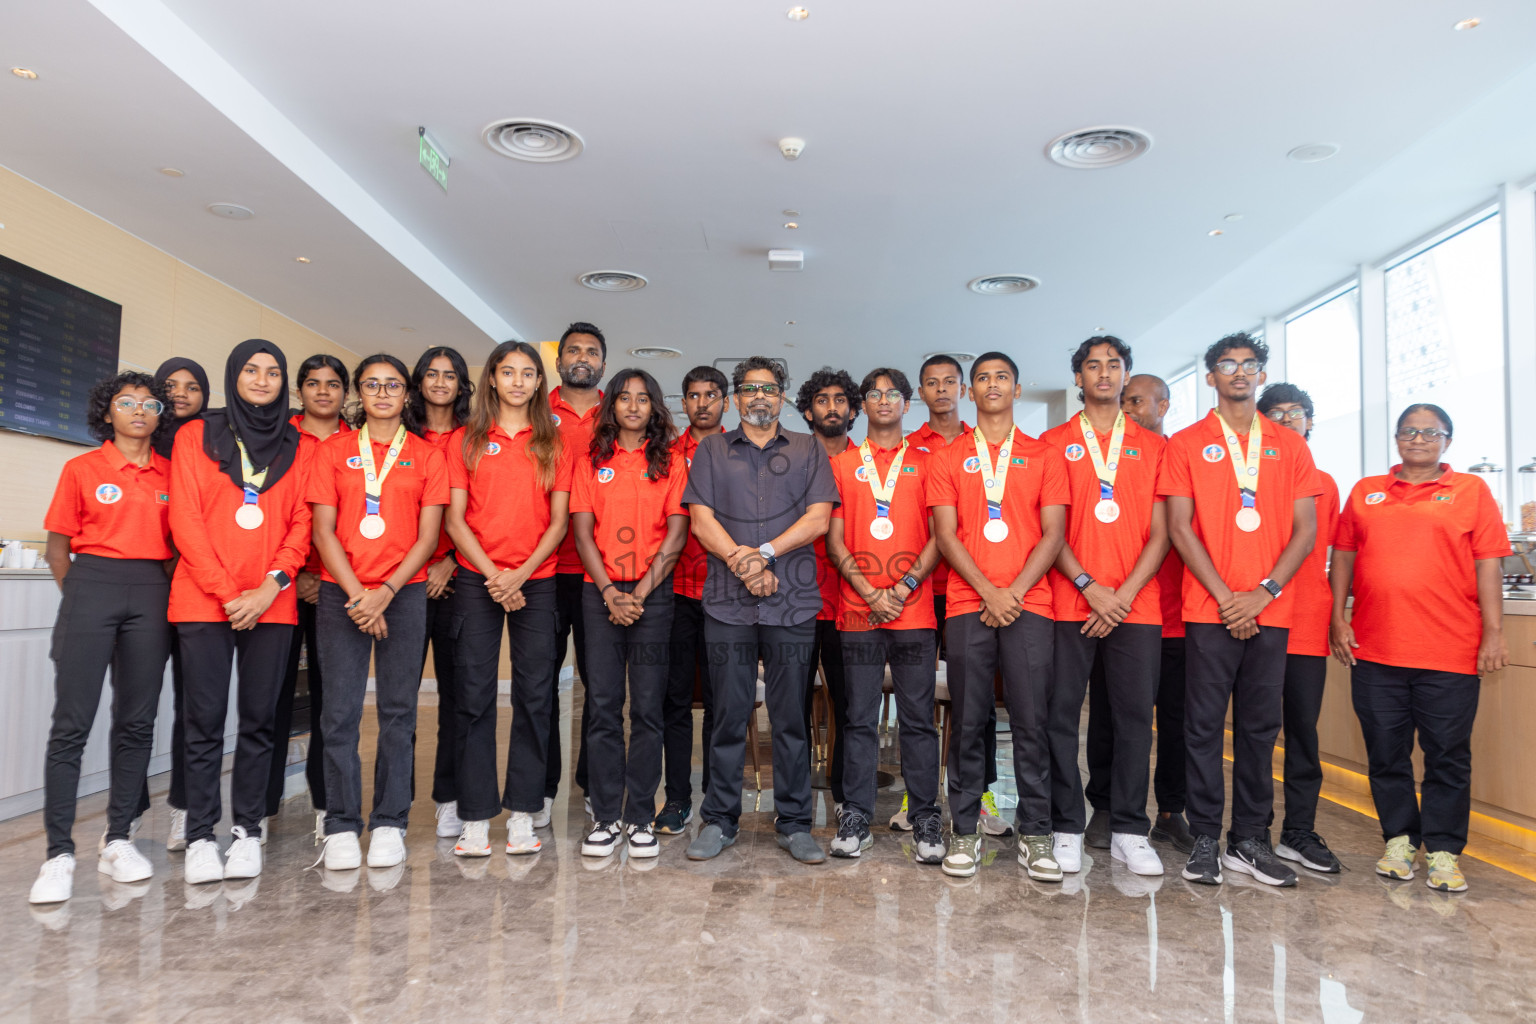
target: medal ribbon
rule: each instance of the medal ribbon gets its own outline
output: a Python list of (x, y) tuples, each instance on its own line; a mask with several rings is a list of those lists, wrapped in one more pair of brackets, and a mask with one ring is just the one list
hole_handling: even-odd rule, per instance
[(381, 494), (385, 480), (394, 466), (403, 448), (407, 432), (403, 424), (398, 426), (382, 468), (376, 470), (368, 427), (366, 423), (357, 433), (360, 459), (365, 473), (365, 502), (367, 515), (379, 515)]
[(1246, 458), (1239, 444), (1237, 435), (1217, 413), (1218, 422), (1221, 426), (1229, 451), (1234, 472), (1238, 485), (1243, 508), (1255, 509), (1262, 442), (1261, 418), (1255, 413), (1248, 434)]
[(905, 438), (893, 458), (882, 486), (875, 463), (870, 443), (866, 437), (860, 446), (860, 454), (868, 476), (868, 482), (875, 502), (877, 518), (889, 518), (890, 505), (903, 463), (908, 444)]
[(1011, 427), (1008, 436), (1000, 446), (996, 465), (992, 464), (986, 440), (979, 426), (973, 429), (973, 439), (977, 456), (981, 464), (989, 520), (1002, 520), (1001, 510), (1013, 441), (1016, 428)]
[(1114, 500), (1114, 488), (1125, 430), (1126, 417), (1123, 412), (1117, 414), (1110, 438), (1107, 458), (1101, 451), (1099, 445), (1099, 436), (1092, 426), (1085, 412), (1079, 412), (1080, 425), (1099, 481), (1100, 500)]
[(248, 505), (259, 505), (259, 490), (265, 483), (268, 471), (265, 467), (259, 473), (254, 468), (243, 443), (237, 435), (236, 442), (241, 458), (244, 497), (243, 504)]

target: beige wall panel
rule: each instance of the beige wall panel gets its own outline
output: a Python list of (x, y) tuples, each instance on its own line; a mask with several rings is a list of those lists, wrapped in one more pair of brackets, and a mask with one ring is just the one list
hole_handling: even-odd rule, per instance
[(1536, 669), (1520, 666), (1513, 666), (1484, 678), (1481, 687), (1478, 712), (1473, 734), (1472, 798), (1481, 804), (1510, 810), (1527, 819), (1536, 818), (1536, 748), (1530, 740), (1536, 733)]

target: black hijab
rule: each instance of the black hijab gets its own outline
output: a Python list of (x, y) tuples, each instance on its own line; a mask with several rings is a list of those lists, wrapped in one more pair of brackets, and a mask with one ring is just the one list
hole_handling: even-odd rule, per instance
[[(299, 436), (296, 428), (290, 425), (287, 399), (288, 379), (285, 356), (275, 343), (261, 339), (250, 339), (236, 346), (228, 358), (225, 371), (226, 408), (207, 411), (205, 417), (204, 451), (239, 488), (244, 486), (240, 454), (236, 442), (237, 435), (245, 445), (253, 467), (268, 470), (261, 492), (272, 488), (293, 465), (299, 448)], [(239, 396), (237, 384), (243, 368), (257, 352), (265, 352), (275, 359), (282, 376), (281, 392), (266, 406), (255, 406)]]
[(173, 373), (184, 370), (192, 374), (201, 389), (202, 403), (198, 413), (183, 419), (175, 419), (173, 410), (167, 409), (167, 413), (172, 416), (170, 427), (161, 440), (155, 442), (154, 448), (157, 453), (166, 458), (171, 458), (174, 439), (183, 426), (191, 422), (201, 420), (208, 409), (208, 403), (211, 397), (207, 373), (200, 364), (190, 359), (179, 357), (174, 357), (163, 362), (154, 374), (154, 380), (164, 384)]

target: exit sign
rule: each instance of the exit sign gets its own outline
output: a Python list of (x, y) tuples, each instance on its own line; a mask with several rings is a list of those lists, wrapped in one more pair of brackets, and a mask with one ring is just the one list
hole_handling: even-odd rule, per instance
[(420, 127), (418, 133), (419, 140), (418, 153), (419, 165), (447, 192), (447, 172), (451, 161), (434, 142), (424, 127)]

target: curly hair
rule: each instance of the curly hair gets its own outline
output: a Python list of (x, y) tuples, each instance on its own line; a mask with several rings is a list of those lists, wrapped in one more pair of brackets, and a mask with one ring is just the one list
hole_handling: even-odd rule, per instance
[(1260, 364), (1267, 364), (1269, 356), (1269, 348), (1265, 343), (1244, 332), (1238, 332), (1221, 338), (1206, 350), (1203, 360), (1207, 371), (1214, 371), (1217, 363), (1230, 351), (1245, 348), (1250, 349)]
[(115, 430), (110, 420), (111, 404), (118, 394), (127, 388), (143, 388), (163, 406), (156, 427), (150, 439), (152, 443), (162, 440), (170, 430), (174, 415), (170, 413), (170, 402), (166, 385), (149, 374), (136, 371), (123, 371), (111, 377), (101, 379), (93, 385), (88, 398), (88, 417), (90, 434), (97, 440), (103, 442), (115, 438)]
[(747, 373), (756, 370), (766, 370), (772, 373), (776, 384), (782, 389), (787, 385), (786, 372), (782, 361), (763, 356), (753, 355), (736, 364), (731, 374), (731, 386), (733, 391), (739, 390), (744, 381)]
[(647, 391), (650, 402), (650, 414), (644, 430), (647, 470), (652, 481), (667, 478), (670, 469), (671, 445), (676, 435), (671, 413), (666, 407), (662, 388), (651, 374), (639, 368), (628, 368), (619, 371), (610, 379), (594, 421), (594, 428), (588, 454), (594, 470), (614, 455), (620, 430), (615, 411), (617, 400), (631, 380), (639, 379)]
[(826, 365), (815, 372), (802, 383), (796, 398), (796, 408), (803, 415), (810, 410), (818, 391), (829, 388), (839, 388), (844, 392), (849, 408), (847, 421), (850, 426), (857, 419), (862, 400), (855, 382), (845, 370), (835, 370)]

